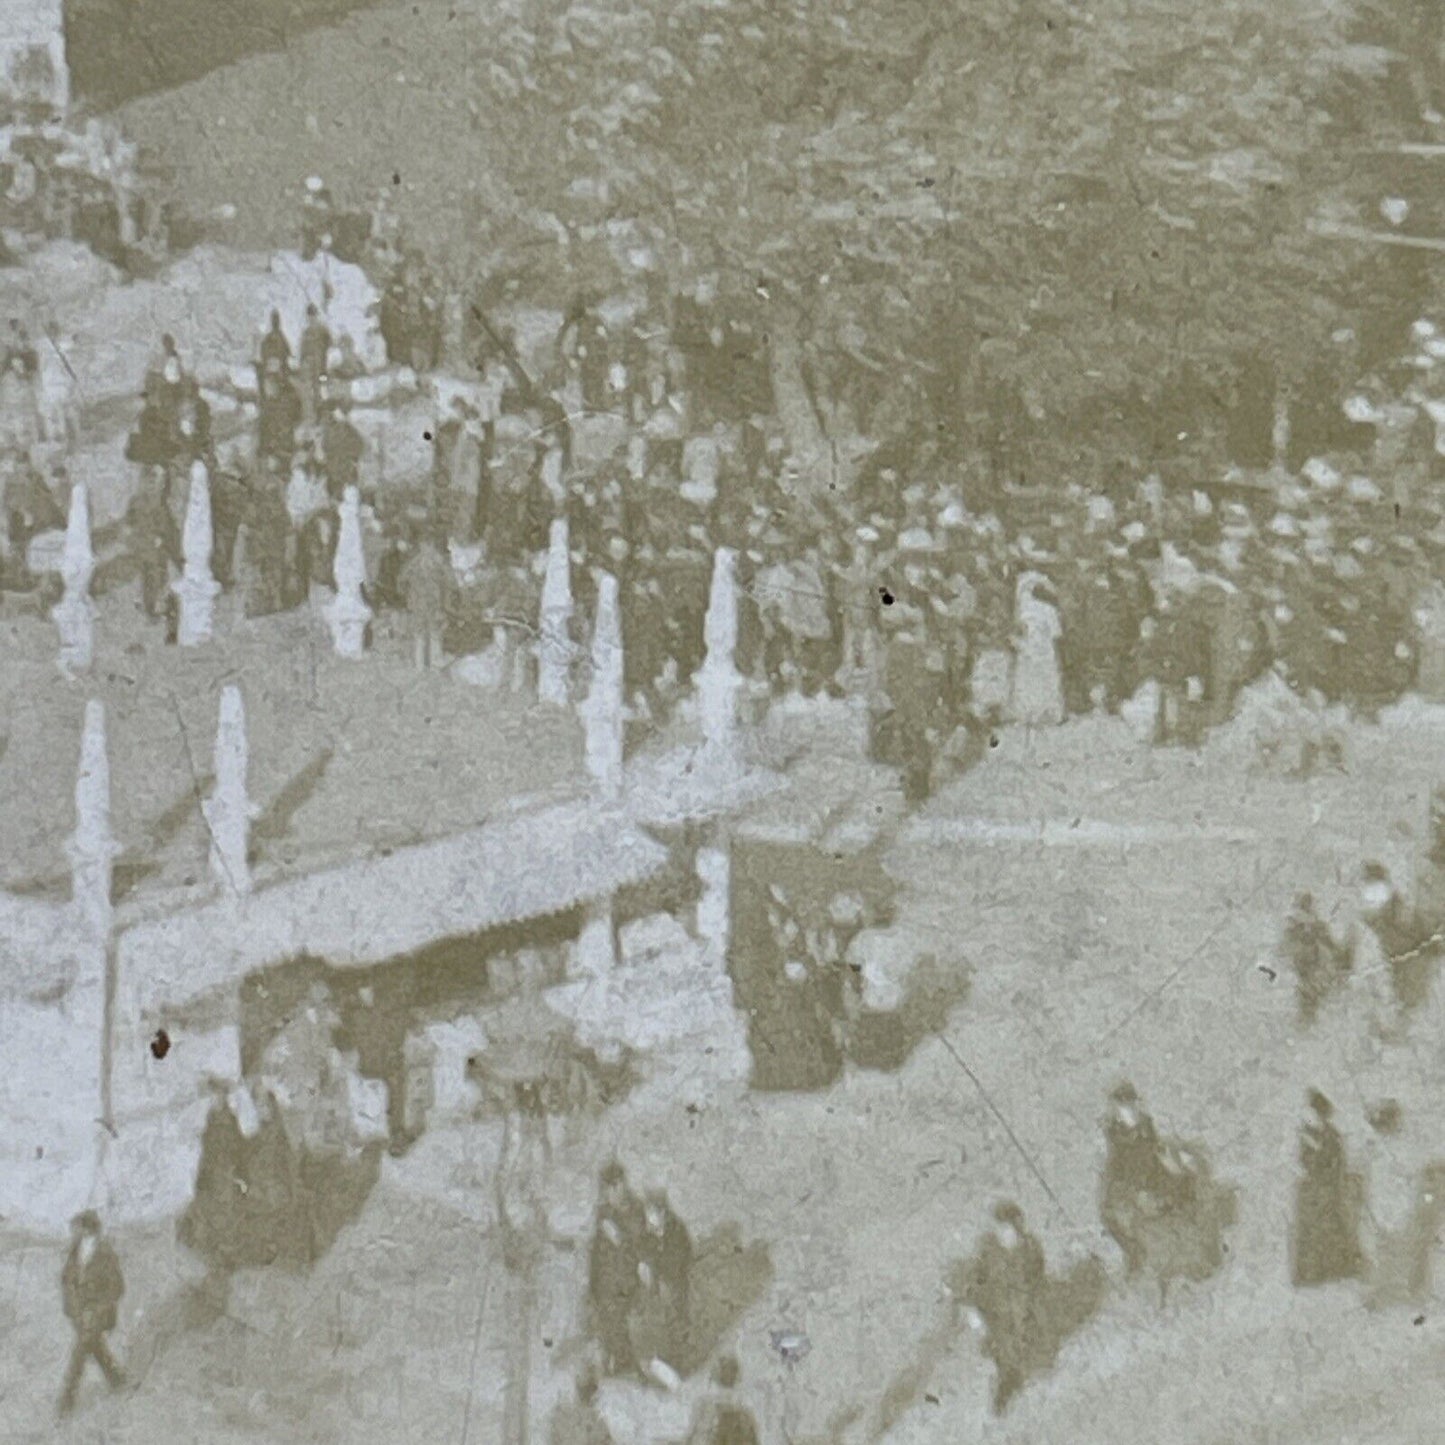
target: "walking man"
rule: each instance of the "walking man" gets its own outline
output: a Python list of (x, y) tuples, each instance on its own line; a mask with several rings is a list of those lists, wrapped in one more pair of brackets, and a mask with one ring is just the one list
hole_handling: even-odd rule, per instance
[(76, 1338), (67, 1370), (58, 1410), (63, 1416), (72, 1412), (86, 1361), (94, 1358), (113, 1391), (124, 1385), (124, 1376), (109, 1349), (105, 1336), (116, 1327), (119, 1303), (125, 1288), (118, 1255), (102, 1234), (99, 1216), (88, 1209), (72, 1220), (73, 1241), (62, 1274), (62, 1295), (64, 1312), (74, 1328)]

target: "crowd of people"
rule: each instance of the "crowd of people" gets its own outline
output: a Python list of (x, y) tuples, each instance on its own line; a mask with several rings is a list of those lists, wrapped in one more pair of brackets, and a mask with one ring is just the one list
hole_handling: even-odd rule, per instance
[[(1328, 432), (1337, 449), (1297, 462), (1284, 416), (1271, 465), (1213, 476), (1153, 474), (1108, 487), (1015, 485), (1017, 436), (981, 438), (977, 462), (961, 468), (927, 444), (877, 447), (846, 487), (804, 489), (774, 403), (766, 345), (748, 311), (723, 303), (710, 279), (674, 296), (652, 283), (621, 304), (590, 294), (568, 306), (538, 376), (525, 370), (515, 334), (438, 277), (381, 212), (364, 223), (339, 211), (318, 181), (306, 190), (303, 243), (313, 251), (343, 244), (376, 272), (380, 329), (392, 367), (438, 384), (429, 475), (378, 479), (352, 411), (357, 356), (314, 305), (296, 337), (274, 315), (257, 349), (252, 434), (219, 438), (204, 394), (168, 336), (162, 340), (127, 453), (140, 475), (128, 516), (125, 568), (140, 576), (146, 613), (166, 615), (191, 464), (203, 460), (211, 476), (215, 574), (250, 617), (296, 607), (330, 580), (338, 498), (360, 483), (368, 510), (369, 602), (407, 620), (421, 666), (495, 647), (524, 653), (534, 632), (551, 522), (567, 518), (579, 654), (599, 568), (620, 582), (627, 698), (635, 719), (660, 721), (698, 666), (714, 551), (736, 548), (742, 608), (739, 664), (763, 691), (867, 698), (874, 756), (899, 767), (915, 800), (976, 756), (1004, 721), (1050, 722), (1098, 710), (1116, 713), (1150, 688), (1157, 741), (1195, 744), (1230, 715), (1241, 690), (1274, 667), (1297, 689), (1371, 713), (1409, 687), (1420, 669), (1418, 603), (1439, 577), (1445, 530), (1432, 489), (1445, 406), (1436, 396), (1443, 343), (1428, 321), (1414, 327), (1407, 386), (1371, 377), (1331, 401), (1343, 422)], [(56, 525), (65, 478), (34, 475), (28, 424), (6, 426), (6, 519), (12, 575), (31, 535)], [(34, 348), (12, 345), (1, 384), (24, 396)]]
[[(553, 524), (566, 520), (580, 659), (601, 570), (619, 580), (627, 703), (639, 725), (661, 724), (701, 664), (715, 550), (736, 550), (741, 611), (737, 665), (766, 694), (860, 699), (868, 705), (872, 755), (898, 768), (914, 802), (980, 755), (1002, 726), (1122, 712), (1147, 694), (1155, 742), (1196, 745), (1232, 715), (1242, 691), (1273, 668), (1297, 690), (1371, 714), (1412, 686), (1426, 669), (1421, 601), (1441, 580), (1445, 509), (1432, 492), (1445, 446), (1444, 339), (1424, 320), (1412, 330), (1408, 385), (1367, 378), (1334, 398), (1341, 444), (1300, 459), (1282, 416), (1270, 464), (1213, 475), (1133, 475), (1110, 487), (1016, 485), (1015, 433), (982, 444), (977, 466), (963, 470), (925, 443), (875, 451), (846, 488), (806, 490), (775, 406), (764, 339), (706, 283), (675, 297), (652, 290), (619, 320), (598, 295), (575, 300), (550, 343), (546, 373), (529, 374), (516, 335), (439, 282), (422, 255), (336, 211), (322, 185), (306, 189), (303, 251), (345, 251), (381, 268), (378, 324), (392, 368), (437, 383), (425, 475), (385, 477), (355, 416), (360, 363), (317, 303), (293, 336), (274, 312), (257, 343), (242, 425), (218, 415), (172, 336), (161, 336), (125, 452), (137, 475), (108, 582), (137, 581), (142, 610), (173, 637), (187, 491), (198, 463), (210, 479), (214, 575), (248, 618), (299, 608), (332, 582), (341, 499), (356, 487), (365, 506), (369, 604), (407, 630), (419, 669), (492, 649), (522, 658), (536, 632)], [(1200, 1148), (1161, 1138), (1127, 1085), (1110, 1100), (1101, 1214), (1131, 1273), (1204, 1280), (1220, 1269), (1235, 1202)], [(695, 1244), (663, 1196), (638, 1197), (616, 1165), (603, 1174), (589, 1261), (590, 1323), (605, 1375), (640, 1375), (689, 1338)], [(1096, 1307), (1104, 1284), (1096, 1266), (1054, 1280), (1018, 1206), (1008, 1203), (956, 1290), (987, 1332), (1001, 1410)], [(267, 1209), (312, 1196), (273, 1094), (245, 1129), (218, 1106), (185, 1238), (225, 1276), (270, 1244)], [(45, 429), (36, 343), (12, 321), (0, 371), (5, 586), (35, 586), (29, 543), (65, 525), (65, 470), (44, 476), (36, 463)], [(1302, 1147), (1293, 1279), (1301, 1286), (1363, 1275), (1359, 1191), (1324, 1094), (1311, 1090)], [(1435, 968), (1436, 913), (1412, 909), (1382, 874), (1367, 922), (1382, 942), (1402, 1008), (1417, 1008)], [(1305, 1024), (1313, 1023), (1354, 963), (1304, 896), (1286, 934)], [(778, 1087), (826, 1087), (847, 1057), (882, 1056), (897, 1040), (869, 1040), (848, 1001), (816, 983), (798, 992), (816, 1025), (815, 1077)], [(697, 1441), (757, 1438), (731, 1397), (737, 1365), (725, 1358)], [(559, 1413), (556, 1439), (597, 1439), (596, 1374), (583, 1373), (576, 1403)], [(858, 918), (818, 927), (808, 966), (831, 983)], [(105, 1344), (113, 1303), (77, 1327), (76, 1379), (89, 1358), (120, 1378)], [(796, 907), (776, 880), (760, 916), (775, 933), (802, 929)], [(288, 1178), (286, 1200), (230, 1201), (227, 1180)], [(307, 1218), (302, 1260), (324, 1247), (326, 1229)], [(330, 1070), (329, 1025), (310, 1045)]]

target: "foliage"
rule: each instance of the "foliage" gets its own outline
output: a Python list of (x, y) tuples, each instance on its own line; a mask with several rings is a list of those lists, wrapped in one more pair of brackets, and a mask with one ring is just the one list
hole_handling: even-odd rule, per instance
[[(1350, 0), (1287, 0), (1266, 8), (1151, 0), (938, 6), (912, 0), (769, 4), (758, 0), (705, 0), (650, 6), (593, 1), (549, 8), (544, 25), (523, 29), (523, 6), (500, 34), (494, 79), (511, 104), (569, 96), (555, 160), (566, 194), (538, 200), (580, 226), (626, 220), (677, 266), (718, 272), (724, 287), (778, 331), (798, 335), (814, 389), (853, 406), (852, 423), (877, 430), (916, 422), (920, 394), (947, 430), (962, 431), (967, 405), (992, 378), (1018, 383), (1035, 417), (1108, 423), (1110, 406), (1157, 404), (1171, 380), (1222, 408), (1246, 353), (1300, 374), (1334, 328), (1348, 324), (1360, 255), (1310, 234), (1314, 215), (1358, 216), (1373, 182), (1340, 131), (1376, 105), (1393, 73), (1387, 48), (1359, 42), (1360, 17)], [(512, 184), (536, 192), (537, 169)]]

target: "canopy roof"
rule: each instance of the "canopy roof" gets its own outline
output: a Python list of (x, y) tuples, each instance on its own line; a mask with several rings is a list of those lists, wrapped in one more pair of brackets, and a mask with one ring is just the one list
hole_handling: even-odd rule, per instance
[(242, 898), (230, 898), (134, 926), (120, 940), (120, 985), (124, 1001), (142, 1009), (179, 1004), (290, 957), (308, 953), (339, 967), (373, 965), (440, 939), (474, 934), (506, 924), (552, 915), (642, 881), (661, 869), (667, 857), (664, 847), (604, 808), (586, 800), (537, 809), (446, 838), (293, 878)]

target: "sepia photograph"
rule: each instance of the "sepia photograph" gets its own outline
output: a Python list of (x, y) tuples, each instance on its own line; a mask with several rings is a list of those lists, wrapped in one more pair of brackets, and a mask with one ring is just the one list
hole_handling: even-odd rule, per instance
[(1445, 4), (1417, 0), (0, 0), (0, 1445), (1425, 1445), (1445, 1435), (1445, 730)]

